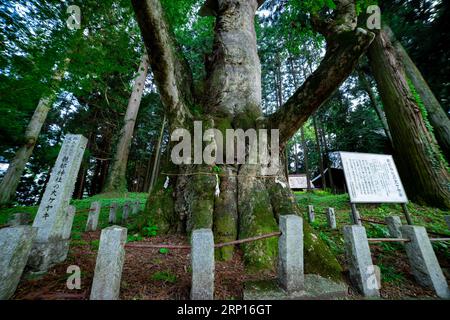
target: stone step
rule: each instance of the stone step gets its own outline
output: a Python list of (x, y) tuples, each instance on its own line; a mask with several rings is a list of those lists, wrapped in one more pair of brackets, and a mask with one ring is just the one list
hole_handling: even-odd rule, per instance
[(348, 298), (348, 286), (343, 283), (338, 283), (314, 274), (306, 274), (304, 277), (304, 289), (301, 291), (293, 292), (289, 294), (279, 286), (277, 279), (257, 281), (249, 281), (244, 284), (244, 300), (335, 300), (337, 299), (342, 300)]

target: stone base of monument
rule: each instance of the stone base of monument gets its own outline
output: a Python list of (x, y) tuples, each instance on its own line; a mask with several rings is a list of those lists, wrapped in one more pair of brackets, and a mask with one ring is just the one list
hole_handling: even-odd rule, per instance
[(257, 281), (249, 281), (244, 284), (244, 300), (335, 300), (337, 299), (342, 300), (348, 298), (348, 286), (342, 283), (337, 283), (318, 275), (310, 274), (306, 274), (304, 278), (304, 290), (297, 292), (288, 293), (279, 286), (277, 279)]
[(66, 260), (70, 244), (70, 239), (65, 240), (58, 240), (47, 242), (34, 242), (29, 257), (27, 264), (27, 273), (37, 275), (48, 272), (46, 271), (53, 266)]

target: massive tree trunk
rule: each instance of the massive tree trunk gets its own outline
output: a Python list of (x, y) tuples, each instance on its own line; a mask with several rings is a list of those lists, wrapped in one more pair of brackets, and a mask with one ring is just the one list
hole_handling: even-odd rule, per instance
[(393, 141), (394, 153), (401, 177), (409, 197), (415, 201), (450, 209), (450, 177), (447, 164), (440, 151), (433, 134), (429, 129), (428, 120), (422, 104), (414, 88), (414, 84), (409, 81), (407, 73), (405, 69), (403, 57), (399, 54), (391, 40), (391, 31), (385, 26), (378, 34), (368, 52), (371, 68), (378, 86), (391, 132)]
[(135, 80), (124, 120), (124, 123), (116, 149), (113, 161), (106, 184), (102, 192), (126, 192), (127, 190), (126, 172), (127, 168), (128, 158), (137, 116), (138, 113), (147, 75), (149, 65), (147, 55), (144, 54), (139, 65), (138, 74)]
[(450, 161), (450, 121), (446, 113), (438, 101), (420, 72), (399, 41), (397, 41), (391, 31), (389, 34), (391, 36), (391, 40), (404, 66), (406, 75), (412, 83), (420, 97), (427, 111), (428, 119), (432, 126), (434, 134), (440, 147), (445, 155), (447, 161)]
[[(261, 69), (257, 49), (254, 20), (257, 7), (264, 1), (250, 0), (208, 0), (200, 12), (216, 16), (214, 46), (206, 64), (207, 76), (205, 90), (201, 96), (194, 96), (188, 66), (180, 53), (175, 54), (177, 46), (166, 20), (159, 0), (132, 0), (137, 19), (149, 54), (151, 65), (162, 100), (166, 109), (171, 132), (178, 127), (193, 131), (193, 120), (202, 121), (203, 129), (216, 128), (225, 135), (225, 129), (280, 129), (281, 146), (279, 156), (284, 162), (285, 144), (316, 109), (322, 105), (354, 69), (360, 56), (364, 53), (373, 38), (373, 34), (357, 29), (353, 5), (348, 6), (353, 13), (350, 18), (338, 10), (337, 19), (344, 28), (335, 28), (335, 37), (330, 35), (327, 55), (319, 68), (275, 114), (268, 118), (263, 116), (261, 109)], [(213, 228), (216, 243), (264, 234), (278, 230), (279, 215), (290, 214), (300, 214), (295, 198), (288, 186), (283, 164), (275, 163), (277, 170), (273, 175), (264, 175), (265, 166), (246, 163), (242, 164), (219, 164), (213, 165), (199, 164), (169, 165), (165, 167), (148, 199), (142, 223), (146, 223), (148, 219), (157, 224), (161, 232), (189, 232), (198, 228)], [(340, 267), (328, 248), (305, 222), (305, 262), (306, 272), (317, 273), (333, 278), (340, 278)], [(246, 264), (250, 269), (272, 268), (277, 257), (277, 240), (272, 238), (247, 244), (242, 247)], [(217, 257), (228, 259), (233, 256), (233, 247), (217, 249)], [(217, 182), (220, 193), (216, 193)]]

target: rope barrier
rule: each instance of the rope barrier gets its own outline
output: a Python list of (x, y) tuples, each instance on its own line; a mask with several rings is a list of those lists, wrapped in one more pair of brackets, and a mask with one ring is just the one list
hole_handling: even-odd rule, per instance
[(361, 218), (358, 220), (371, 223), (383, 225), (387, 225), (387, 223), (380, 221), (373, 220), (369, 219)]
[[(215, 244), (213, 248), (218, 248), (246, 243), (274, 237), (277, 237), (281, 235), (281, 232), (274, 232), (267, 234), (238, 240), (222, 243)], [(140, 244), (126, 243), (125, 247), (133, 248), (152, 249), (159, 249), (163, 248), (170, 249), (190, 250), (192, 246), (186, 245), (174, 245), (152, 244)]]
[[(358, 220), (371, 223), (383, 225), (387, 225), (387, 223), (380, 221), (368, 219), (362, 218), (361, 218)], [(445, 234), (429, 231), (427, 229), (427, 233), (437, 236), (446, 237), (450, 236), (449, 234)]]
[(410, 239), (398, 238), (369, 238), (368, 241), (370, 243), (374, 243), (391, 242), (408, 242), (412, 241)]
[(277, 237), (281, 235), (281, 232), (274, 232), (265, 235), (257, 236), (249, 238), (239, 240), (231, 241), (231, 242), (215, 244), (214, 246), (215, 248), (219, 248), (232, 245), (241, 244), (255, 241), (273, 237)]
[(227, 174), (214, 173), (204, 172), (182, 173), (170, 173), (162, 172), (159, 174), (169, 176), (185, 176), (204, 175), (211, 176), (228, 177), (232, 177), (247, 178), (251, 177), (256, 178), (285, 178), (285, 176), (283, 175), (247, 175)]
[(430, 238), (430, 241), (435, 242), (441, 242), (450, 241), (450, 238)]
[[(410, 239), (398, 238), (370, 238), (369, 237), (368, 242), (373, 243), (392, 242), (408, 242), (412, 241)], [(432, 242), (441, 242), (450, 241), (450, 238), (430, 238), (429, 240)]]

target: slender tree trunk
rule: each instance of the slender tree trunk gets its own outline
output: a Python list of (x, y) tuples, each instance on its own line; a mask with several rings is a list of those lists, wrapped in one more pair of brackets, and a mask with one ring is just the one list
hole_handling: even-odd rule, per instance
[[(150, 154), (150, 155), (147, 162), (145, 178), (144, 183), (144, 188), (142, 189), (146, 190), (143, 192), (147, 192), (148, 191), (150, 187), (150, 183), (152, 168), (152, 161), (156, 154), (153, 150)], [(155, 148), (156, 150), (156, 147)]]
[(280, 108), (282, 106), (283, 102), (283, 88), (281, 67), (281, 63), (279, 54), (277, 54), (276, 59), (276, 71), (275, 69), (276, 77), (276, 84), (277, 100), (278, 108)]
[(148, 59), (146, 54), (144, 54), (140, 63), (137, 76), (134, 83), (131, 96), (128, 105), (124, 121), (124, 125), (121, 131), (119, 140), (116, 149), (112, 166), (105, 186), (102, 192), (126, 192), (127, 188), (126, 176), (126, 172), (130, 147), (133, 136), (134, 128), (142, 97), (148, 70)]
[(320, 172), (322, 184), (322, 188), (325, 190), (327, 187), (326, 180), (324, 172), (322, 148), (321, 149), (320, 135), (319, 137), (318, 126), (316, 116), (313, 116), (313, 124), (315, 133), (316, 141), (316, 150), (318, 154), (318, 161)]
[(295, 168), (294, 173), (296, 174), (298, 170), (299, 159), (298, 154), (298, 148), (297, 143), (294, 139), (294, 162)]
[(333, 193), (337, 192), (336, 191), (336, 189), (334, 183), (332, 172), (331, 162), (329, 156), (329, 151), (324, 128), (323, 125), (320, 131), (322, 140), (322, 144), (324, 148), (325, 154), (325, 161), (328, 171), (328, 175), (330, 184), (330, 188), (331, 188)]
[(308, 149), (307, 149), (305, 136), (304, 131), (304, 126), (302, 126), (300, 130), (301, 132), (301, 139), (303, 152), (304, 156), (304, 160), (305, 170), (307, 182), (307, 191), (309, 191), (312, 189), (311, 186), (311, 179), (309, 167), (308, 153)]
[(77, 180), (75, 185), (75, 189), (73, 198), (78, 199), (82, 199), (84, 190), (85, 183), (86, 169), (84, 164), (82, 162), (80, 169), (78, 173)]
[(397, 166), (409, 197), (415, 201), (445, 208), (450, 208), (450, 177), (447, 165), (439, 150), (436, 140), (427, 127), (426, 115), (413, 91), (412, 83), (408, 83), (407, 73), (392, 41), (391, 32), (389, 28), (384, 27), (379, 33), (368, 52), (371, 68), (378, 86), (378, 90), (381, 96), (392, 136)]
[(102, 163), (102, 160), (98, 159), (96, 159), (95, 164), (94, 171), (91, 182), (90, 189), (90, 195), (91, 197), (97, 194), (98, 194), (99, 186), (100, 175)]
[(161, 148), (164, 132), (166, 121), (166, 116), (164, 115), (158, 140), (157, 145), (155, 151), (155, 155), (153, 168), (150, 181), (149, 190), (148, 192), (151, 193), (157, 179), (158, 172), (159, 168), (161, 153)]
[(49, 111), (54, 100), (54, 96), (50, 97), (46, 97), (41, 99), (33, 115), (25, 133), (25, 144), (17, 150), (13, 159), (10, 163), (5, 175), (0, 185), (0, 204), (5, 204), (11, 201), (14, 197), (17, 188), (26, 165), (32, 153), (35, 146), (42, 127)]
[(384, 131), (390, 142), (392, 145), (392, 138), (386, 117), (385, 113), (384, 112), (378, 102), (375, 94), (366, 76), (362, 70), (358, 70), (358, 72), (359, 78), (364, 89), (367, 93), (369, 97), (370, 101), (380, 120), (383, 126)]

